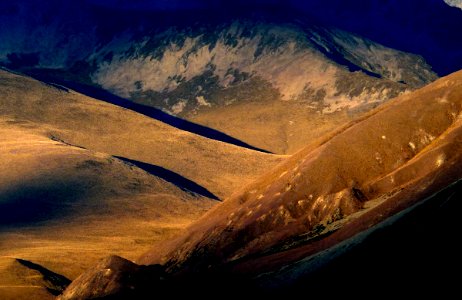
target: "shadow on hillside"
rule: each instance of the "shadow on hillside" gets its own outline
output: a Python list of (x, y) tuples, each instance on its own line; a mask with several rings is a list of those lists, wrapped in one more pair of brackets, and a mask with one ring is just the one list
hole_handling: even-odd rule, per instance
[[(459, 275), (461, 258), (460, 233), (461, 227), (460, 220), (462, 189), (462, 180), (431, 197), (429, 201), (417, 207), (391, 225), (378, 230), (360, 243), (346, 246), (342, 254), (331, 260), (319, 260), (308, 269), (293, 271), (280, 278), (271, 277), (285, 271), (286, 267), (261, 274), (256, 277), (249, 277), (241, 273), (233, 274), (225, 265), (220, 268), (210, 268), (206, 271), (178, 269), (176, 273), (167, 273), (159, 280), (159, 275), (139, 272), (128, 274), (132, 281), (128, 284), (121, 282), (122, 288), (118, 294), (112, 295), (104, 299), (149, 299), (154, 292), (158, 295), (167, 295), (171, 298), (189, 298), (216, 299), (218, 295), (225, 295), (230, 299), (248, 298), (267, 299), (298, 299), (300, 295), (308, 295), (314, 298), (342, 299), (353, 298), (366, 299), (379, 295), (394, 297), (412, 295), (412, 299), (437, 292), (441, 299), (450, 298), (460, 290)], [(145, 266), (139, 266), (142, 271)]]
[(306, 292), (321, 293), (334, 286), (338, 289), (337, 293), (345, 296), (344, 292), (355, 286), (360, 286), (362, 291), (385, 292), (396, 295), (405, 292), (415, 296), (437, 291), (442, 294), (458, 291), (460, 285), (457, 278), (454, 274), (459, 274), (462, 261), (462, 249), (460, 241), (460, 234), (462, 227), (460, 215), (462, 210), (462, 179), (432, 196), (424, 203), (414, 208), (408, 213), (390, 225), (377, 230), (360, 243), (348, 246), (345, 252), (331, 260), (319, 264), (317, 269), (299, 271), (298, 278), (281, 289), (270, 292), (280, 295), (286, 295), (288, 291), (295, 294)]
[(72, 204), (85, 199), (89, 196), (88, 184), (76, 178), (57, 178), (51, 179), (37, 180), (19, 183), (6, 189), (0, 190), (0, 227), (5, 226), (9, 226), (26, 225), (49, 220), (67, 215), (71, 208)]
[(189, 132), (211, 139), (265, 153), (272, 153), (266, 150), (252, 146), (242, 141), (217, 130), (191, 122), (169, 114), (159, 109), (133, 102), (115, 95), (107, 91), (97, 87), (57, 78), (54, 76), (50, 76), (45, 73), (37, 70), (33, 72), (25, 72), (30, 76), (60, 90), (65, 91), (69, 88), (87, 96), (113, 104), (136, 112), (157, 120), (174, 127)]
[(45, 287), (52, 295), (57, 296), (62, 293), (67, 286), (72, 282), (64, 276), (54, 272), (40, 265), (34, 263), (30, 261), (17, 258), (16, 261), (27, 268), (34, 270), (38, 272), (42, 275), (44, 280), (46, 283)]
[(118, 156), (113, 156), (116, 158), (124, 162), (125, 163), (133, 165), (147, 172), (152, 175), (156, 176), (175, 185), (184, 191), (195, 194), (201, 195), (216, 200), (220, 200), (217, 196), (202, 186), (174, 172), (159, 166), (154, 165), (139, 161), (133, 160), (126, 158)]

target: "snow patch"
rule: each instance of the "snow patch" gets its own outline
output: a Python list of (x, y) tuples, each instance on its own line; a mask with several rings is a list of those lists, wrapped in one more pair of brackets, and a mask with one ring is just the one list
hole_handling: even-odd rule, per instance
[(416, 148), (415, 144), (413, 142), (409, 142), (408, 144), (412, 150), (415, 150)]
[(212, 106), (211, 103), (207, 102), (205, 98), (203, 97), (205, 96), (200, 96), (196, 97), (196, 100), (199, 106), (205, 106), (210, 107)]
[(444, 0), (444, 2), (450, 6), (455, 7), (462, 9), (462, 0)]

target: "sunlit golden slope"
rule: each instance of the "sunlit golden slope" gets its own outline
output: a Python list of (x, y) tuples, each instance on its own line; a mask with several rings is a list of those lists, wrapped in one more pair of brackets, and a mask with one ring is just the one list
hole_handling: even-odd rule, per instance
[(91, 150), (98, 151), (160, 166), (177, 173), (203, 186), (221, 198), (229, 196), (234, 190), (255, 179), (260, 174), (283, 159), (284, 157), (265, 154), (205, 138), (172, 127), (137, 113), (72, 92), (66, 92), (26, 77), (16, 75), (0, 70), (0, 115), (7, 115), (13, 120), (27, 120), (40, 125), (45, 135), (52, 136), (71, 144), (81, 146)]
[[(338, 82), (338, 97), (326, 97), (325, 101), (330, 102), (329, 107), (324, 107), (323, 101), (310, 101), (306, 99), (292, 99), (284, 102), (271, 94), (265, 93), (257, 88), (252, 99), (241, 101), (224, 106), (218, 106), (202, 109), (199, 113), (187, 115), (190, 120), (222, 131), (255, 146), (280, 154), (293, 154), (302, 149), (309, 143), (323, 135), (329, 133), (346, 124), (364, 115), (369, 111), (402, 93), (411, 92), (410, 86), (401, 86), (388, 80), (372, 78), (360, 72), (353, 72), (339, 71), (335, 77)], [(373, 101), (377, 95), (372, 94), (382, 89), (387, 90), (380, 97), (386, 96), (382, 101)], [(343, 92), (350, 93), (352, 97), (341, 96)], [(314, 78), (323, 76), (316, 73)], [(250, 89), (244, 86), (242, 90)], [(313, 93), (314, 99), (317, 93)], [(318, 93), (323, 97), (323, 93)]]
[(0, 280), (0, 295), (1, 299), (23, 300), (36, 299), (54, 299), (53, 294), (49, 292), (46, 288), (50, 286), (41, 273), (25, 266), (20, 263), (14, 258), (2, 258), (0, 261), (0, 268), (2, 276)]
[[(369, 217), (366, 228), (433, 192), (462, 177), (462, 116), (462, 72), (457, 72), (411, 94), (399, 97), (316, 144), (311, 145), (293, 156), (290, 160), (254, 183), (241, 193), (216, 206), (190, 228), (189, 232), (168, 243), (163, 244), (141, 258), (139, 262), (143, 264), (163, 263), (171, 272), (207, 270), (211, 266), (217, 266), (254, 255), (261, 255), (269, 250), (277, 252), (308, 243), (311, 239), (338, 228), (368, 210), (375, 211), (374, 217)], [(360, 226), (351, 230), (343, 238), (365, 228)]]
[(27, 268), (15, 262), (14, 258), (27, 259), (73, 279), (102, 256), (115, 252), (134, 258), (155, 240), (164, 239), (185, 226), (209, 209), (216, 201), (186, 192), (166, 181), (104, 153), (99, 153), (68, 145), (40, 135), (40, 128), (28, 122), (17, 123), (0, 119), (0, 299), (38, 299), (47, 294), (40, 280), (32, 280), (24, 273), (30, 273)]
[(38, 299), (42, 296), (51, 297), (43, 287), (23, 277), (25, 267), (17, 264), (13, 258), (25, 259), (73, 279), (101, 257), (114, 253), (134, 259), (155, 242), (170, 237), (199, 217), (217, 201), (183, 190), (180, 181), (179, 187), (114, 156), (118, 156), (142, 163), (149, 168), (163, 168), (222, 198), (228, 196), (236, 189), (248, 183), (260, 174), (284, 159), (284, 157), (266, 154), (215, 141), (177, 129), (134, 112), (36, 81), (32, 79), (0, 70), (0, 299), (12, 298)]

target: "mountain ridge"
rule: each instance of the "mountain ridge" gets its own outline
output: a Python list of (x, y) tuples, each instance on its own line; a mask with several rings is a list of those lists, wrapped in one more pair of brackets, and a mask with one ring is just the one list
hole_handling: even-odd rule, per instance
[[(300, 151), (256, 181), (213, 208), (181, 234), (174, 238), (156, 245), (136, 261), (138, 266), (153, 266), (166, 274), (157, 273), (129, 282), (134, 289), (129, 291), (122, 281), (110, 281), (118, 290), (102, 290), (100, 296), (121, 295), (149, 295), (151, 284), (158, 284), (167, 291), (172, 285), (181, 285), (191, 293), (203, 293), (204, 282), (210, 281), (233, 294), (233, 284), (249, 284), (253, 291), (271, 292), (279, 287), (281, 293), (291, 292), (283, 287), (294, 287), (303, 291), (304, 281), (330, 261), (334, 261), (356, 245), (355, 239), (375, 226), (379, 235), (386, 223), (411, 224), (414, 217), (427, 219), (433, 208), (448, 212), (443, 206), (456, 204), (452, 196), (460, 192), (461, 170), (457, 167), (462, 161), (462, 70), (407, 95), (403, 95), (368, 113), (360, 119)], [(95, 278), (95, 270), (91, 270), (72, 283), (59, 299), (85, 297), (93, 287), (104, 286), (109, 278)], [(331, 281), (348, 284), (355, 279), (335, 279)], [(135, 278), (138, 271), (123, 275)], [(342, 269), (344, 273), (355, 274), (354, 270)], [(388, 276), (377, 270), (379, 278)], [(340, 245), (338, 254), (333, 250), (336, 245)], [(448, 244), (449, 234), (442, 234)], [(92, 288), (85, 289), (90, 279)], [(457, 228), (448, 228), (449, 232), (456, 232)], [(434, 232), (445, 227), (435, 226)], [(316, 254), (326, 250), (326, 256)], [(399, 230), (400, 225), (391, 229)], [(414, 216), (409, 219), (403, 215)]]
[[(438, 168), (445, 166), (442, 172), (447, 172), (457, 162), (460, 145), (458, 134), (460, 130), (460, 115), (461, 103), (457, 103), (457, 97), (460, 93), (460, 77), (462, 73), (458, 72), (416, 92), (399, 98), (378, 109), (375, 113), (355, 124), (322, 145), (318, 149), (302, 151), (290, 159), (287, 163), (288, 167), (281, 166), (273, 171), (276, 175), (280, 173), (279, 178), (290, 178), (294, 180), (277, 185), (268, 180), (277, 180), (278, 176), (268, 175), (253, 187), (249, 187), (249, 192), (242, 194), (232, 201), (228, 200), (222, 205), (216, 207), (206, 214), (205, 219), (218, 221), (216, 227), (211, 226), (209, 230), (204, 229), (214, 221), (206, 221), (192, 230), (191, 236), (187, 237), (190, 242), (183, 248), (188, 248), (192, 251), (204, 251), (211, 255), (215, 252), (213, 247), (222, 247), (229, 251), (228, 262), (253, 253), (261, 245), (269, 243), (274, 239), (278, 239), (286, 234), (292, 234), (294, 230), (311, 231), (297, 223), (305, 213), (298, 213), (297, 204), (289, 205), (284, 205), (284, 195), (290, 195), (290, 199), (298, 199), (297, 195), (302, 198), (298, 206), (303, 205), (304, 201), (312, 202), (316, 209), (317, 199), (326, 204), (327, 208), (336, 202), (341, 211), (340, 216), (345, 216), (357, 211), (364, 203), (394, 189), (393, 187), (405, 186), (421, 179), (433, 184), (429, 177), (432, 172), (439, 172)], [(376, 134), (377, 142), (390, 143), (388, 150), (365, 145), (371, 141), (356, 139), (357, 147), (366, 153), (359, 154), (354, 150), (348, 151), (350, 157), (346, 158), (341, 153), (340, 147), (347, 145), (343, 140), (353, 133), (369, 134), (368, 130), (379, 127), (384, 131)], [(413, 125), (401, 133), (393, 135), (395, 125), (385, 117), (393, 114), (399, 123), (409, 119), (408, 112), (417, 110), (416, 101), (426, 99), (425, 104), (419, 104), (419, 109), (422, 113), (418, 125)], [(272, 207), (273, 216), (289, 228), (283, 229), (278, 233), (269, 233), (267, 237), (263, 236), (275, 221), (270, 217), (268, 225), (264, 221), (265, 213), (257, 213), (267, 198), (283, 204)], [(296, 162), (303, 158), (308, 162), (314, 163), (306, 174), (316, 174), (318, 181), (314, 178), (306, 179), (315, 190), (308, 192), (296, 192), (291, 189), (309, 188), (305, 184), (297, 183), (300, 176)], [(347, 189), (342, 188), (341, 170), (355, 161), (356, 169), (365, 168), (362, 172), (358, 170), (354, 172), (356, 176), (345, 178)], [(220, 210), (224, 211), (233, 206), (232, 202), (240, 203), (241, 210), (220, 221)], [(343, 161), (330, 165), (334, 168), (338, 168), (339, 172), (328, 171), (317, 168), (315, 162), (326, 163), (331, 159)], [(322, 209), (311, 218), (327, 218), (325, 226), (335, 220), (335, 209), (328, 209), (332, 212), (322, 217), (324, 213)], [(181, 250), (176, 249), (167, 265), (172, 267), (186, 257), (181, 255)], [(416, 126), (425, 126), (431, 130), (438, 130), (434, 137), (421, 133), (424, 127), (413, 131)], [(241, 245), (235, 245), (239, 235), (239, 228), (243, 229), (241, 240), (248, 245), (248, 251)], [(235, 229), (236, 235), (232, 246), (226, 241)], [(389, 157), (386, 152), (398, 151), (402, 157)], [(327, 192), (327, 198), (321, 197), (316, 198), (315, 194), (325, 194), (327, 189), (332, 189), (332, 194)], [(405, 145), (409, 150), (400, 145), (403, 139), (412, 139)], [(233, 222), (238, 222), (230, 232), (225, 229)], [(331, 152), (325, 152), (331, 147), (337, 148), (335, 157)], [(211, 250), (200, 250), (201, 245), (208, 247), (207, 243), (210, 243)], [(258, 190), (267, 185), (266, 191), (258, 196)], [(331, 153), (333, 157), (321, 159), (317, 157)], [(194, 245), (195, 234), (203, 236), (204, 240), (198, 239)], [(264, 222), (267, 226), (260, 229), (256, 224)], [(451, 86), (452, 94), (445, 91), (447, 85)], [(246, 234), (260, 236), (254, 240)], [(438, 112), (437, 106), (448, 106)], [(200, 260), (195, 260), (193, 254), (190, 258), (200, 265)], [(361, 166), (359, 160), (365, 160), (365, 165)], [(382, 177), (380, 172), (391, 173)], [(329, 183), (336, 178), (340, 179), (333, 182), (331, 187)], [(379, 155), (366, 152), (377, 151)], [(319, 176), (319, 172), (330, 176)], [(320, 180), (324, 182), (322, 186), (318, 186)], [(366, 181), (362, 176), (370, 177)], [(307, 151), (312, 151), (307, 157)], [(351, 199), (342, 204), (345, 199)], [(140, 260), (145, 263), (150, 260)], [(294, 171), (287, 171), (293, 167)], [(311, 229), (317, 227), (312, 224)], [(223, 252), (217, 256), (222, 257)], [(410, 151), (416, 151), (412, 155)]]

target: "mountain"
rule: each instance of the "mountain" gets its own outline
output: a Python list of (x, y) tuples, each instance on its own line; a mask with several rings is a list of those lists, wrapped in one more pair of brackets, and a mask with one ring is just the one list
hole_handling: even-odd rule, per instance
[[(168, 112), (225, 132), (258, 147), (277, 153), (293, 153), (316, 136), (334, 128), (332, 124), (345, 123), (363, 112), (399, 94), (430, 82), (437, 77), (421, 57), (397, 51), (344, 31), (291, 23), (282, 25), (245, 21), (199, 28), (171, 29), (145, 36), (135, 43), (115, 42), (95, 55), (96, 60), (90, 64), (98, 67), (90, 78), (105, 89), (139, 103), (160, 108)], [(113, 52), (114, 44), (119, 48)]]
[[(151, 238), (161, 238), (180, 228), (200, 215), (213, 205), (215, 201), (202, 196), (189, 193), (162, 178), (150, 174), (145, 171), (109, 155), (73, 146), (49, 137), (43, 134), (44, 128), (29, 121), (2, 117), (0, 124), (1, 165), (0, 178), (0, 275), (0, 298), (14, 299), (19, 296), (34, 298), (45, 293), (47, 285), (41, 285), (39, 280), (26, 280), (24, 267), (16, 262), (15, 258), (27, 259), (73, 278), (93, 263), (98, 257), (106, 255), (107, 248), (129, 254), (133, 251), (141, 251), (146, 240), (136, 235), (142, 230), (152, 230)], [(125, 245), (126, 249), (121, 249), (119, 245)]]
[(459, 8), (449, 6), (445, 0), (370, 0), (365, 3), (352, 0), (331, 0), (327, 1), (319, 0), (302, 1), (292, 0), (289, 5), (310, 16), (322, 24), (327, 24), (353, 32), (393, 48), (422, 55), (433, 68), (438, 75), (443, 76), (462, 69), (462, 54), (461, 50), (462, 43), (459, 38), (454, 38), (459, 35), (458, 30), (462, 25), (462, 12)]
[(199, 184), (220, 198), (227, 197), (245, 182), (255, 179), (257, 174), (265, 169), (261, 166), (263, 162), (273, 165), (283, 160), (284, 156), (272, 155), (218, 141), (173, 127), (163, 122), (131, 110), (90, 98), (60, 86), (46, 84), (23, 76), (0, 70), (0, 96), (2, 100), (0, 107), (0, 115), (8, 116), (16, 120), (27, 120), (42, 127), (44, 136), (73, 145), (142, 163), (163, 167)]
[[(205, 11), (159, 12), (154, 11), (125, 13), (116, 9), (110, 10), (111, 18), (104, 17), (109, 8), (85, 1), (81, 6), (67, 1), (46, 6), (32, 0), (32, 4), (17, 3), (4, 5), (6, 13), (0, 20), (9, 24), (0, 33), (4, 42), (0, 49), (0, 62), (9, 68), (25, 72), (45, 81), (65, 84), (76, 83), (99, 87), (114, 94), (224, 132), (258, 148), (281, 154), (293, 154), (315, 138), (349, 122), (366, 111), (395, 96), (415, 89), (435, 80), (437, 76), (421, 56), (390, 48), (354, 33), (319, 22), (315, 16), (271, 11), (245, 11), (239, 14), (237, 8), (230, 13)], [(32, 6), (34, 10), (33, 18), (27, 17)], [(65, 11), (76, 11), (69, 18)], [(80, 92), (87, 93), (83, 87)]]
[(317, 145), (311, 145), (293, 156), (290, 160), (256, 182), (242, 193), (231, 198), (207, 213), (202, 222), (198, 222), (185, 237), (190, 243), (179, 240), (168, 260), (147, 259), (142, 262), (162, 262), (174, 268), (189, 264), (195, 270), (219, 263), (233, 261), (277, 246), (282, 247), (293, 238), (313, 235), (339, 220), (343, 219), (363, 209), (366, 202), (387, 206), (402, 205), (407, 201), (417, 201), (424, 194), (432, 193), (444, 187), (441, 182), (448, 184), (457, 180), (460, 173), (454, 168), (460, 160), (460, 147), (461, 71), (438, 81), (411, 94), (399, 97), (375, 110), (362, 120), (351, 123)]
[(163, 1), (139, 0), (48, 0), (20, 0), (0, 3), (0, 299), (34, 299), (141, 298), (187, 296), (204, 298), (221, 296), (270, 298), (320, 294), (365, 293), (368, 287), (376, 294), (388, 287), (422, 291), (433, 287), (446, 291), (459, 259), (460, 248), (454, 241), (459, 232), (461, 140), (460, 136), (462, 73), (447, 74), (462, 68), (461, 39), (457, 39), (461, 25), (462, 11), (442, 0), (372, 0), (365, 2), (346, 0), (234, 0), (185, 0)]
[[(318, 28), (302, 24), (277, 24), (246, 21), (236, 22), (210, 26), (196, 26), (179, 29), (173, 28), (143, 36), (132, 42), (116, 40), (94, 54), (89, 64), (97, 66), (95, 72), (91, 74), (92, 81), (121, 96), (163, 108), (175, 114), (189, 114), (201, 108), (229, 105), (234, 102), (247, 101), (270, 96), (283, 100), (303, 100), (329, 113), (345, 106), (356, 107), (366, 95), (357, 99), (358, 103), (351, 101), (331, 107), (335, 101), (350, 100), (355, 96), (352, 86), (340, 86), (350, 71), (362, 71), (369, 76), (383, 78), (417, 88), (436, 78), (427, 64), (419, 57), (387, 48), (355, 35), (338, 30)], [(376, 88), (375, 95), (369, 101), (384, 99), (389, 91), (383, 91), (386, 87), (384, 83), (377, 87), (367, 82), (355, 87), (359, 91)], [(389, 83), (397, 91), (405, 90), (404, 86), (400, 89)], [(374, 93), (369, 90), (369, 98)], [(349, 99), (340, 98), (346, 95)]]
[[(141, 266), (132, 266), (134, 279), (145, 265), (160, 266), (172, 279), (174, 284), (192, 282), (199, 285), (196, 290), (202, 294), (206, 280), (222, 275), (216, 282), (232, 291), (226, 280), (236, 274), (269, 283), (269, 289), (295, 281), (311, 269), (322, 268), (331, 248), (346, 240), (353, 244), (364, 235), (358, 234), (387, 227), (386, 222), (393, 223), (392, 219), (403, 219), (411, 211), (419, 211), (417, 203), (434, 203), (426, 211), (427, 218), (448, 204), (454, 206), (453, 196), (460, 194), (461, 160), (462, 134), (461, 120), (462, 72), (458, 72), (437, 81), (415, 92), (396, 98), (321, 140), (308, 146), (243, 190), (213, 208), (176, 238), (157, 245), (137, 261)], [(88, 272), (71, 284), (61, 297), (74, 300), (73, 295), (87, 295), (86, 285), (91, 281), (93, 286), (106, 285), (106, 279), (88, 276)], [(158, 283), (162, 273), (157, 272), (141, 279), (130, 281), (131, 285), (152, 293), (149, 287), (158, 284), (168, 288), (168, 283)], [(122, 282), (111, 276), (112, 287), (117, 286), (117, 293), (131, 293)], [(99, 296), (111, 295), (111, 290), (104, 290)], [(338, 251), (348, 251), (348, 244), (344, 245)], [(299, 287), (304, 292), (303, 286), (310, 283), (301, 281)], [(379, 270), (367, 276), (381, 276)], [(352, 276), (365, 276), (350, 270)], [(130, 271), (121, 271), (124, 276), (129, 276)], [(451, 232), (457, 231), (456, 227), (446, 229)], [(344, 279), (345, 282), (353, 282), (354, 278)], [(325, 256), (315, 256), (322, 252)]]
[(143, 252), (156, 240), (162, 240), (182, 229), (218, 202), (255, 179), (270, 166), (279, 164), (285, 157), (265, 153), (229, 144), (176, 128), (142, 114), (84, 96), (61, 86), (47, 84), (28, 77), (0, 70), (0, 275), (0, 298), (13, 299), (17, 297), (35, 298), (46, 294), (45, 300), (53, 296), (47, 292), (45, 281), (25, 279), (21, 274), (30, 274), (14, 260), (22, 259), (72, 280), (100, 258), (114, 252), (134, 259)]

